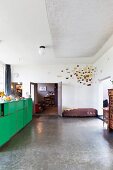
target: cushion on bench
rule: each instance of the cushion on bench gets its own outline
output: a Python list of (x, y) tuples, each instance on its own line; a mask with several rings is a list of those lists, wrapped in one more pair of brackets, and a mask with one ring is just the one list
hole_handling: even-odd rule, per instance
[(77, 117), (86, 117), (97, 116), (97, 110), (93, 108), (79, 108), (75, 109), (68, 109), (64, 110), (62, 114), (63, 116), (74, 117), (74, 116)]

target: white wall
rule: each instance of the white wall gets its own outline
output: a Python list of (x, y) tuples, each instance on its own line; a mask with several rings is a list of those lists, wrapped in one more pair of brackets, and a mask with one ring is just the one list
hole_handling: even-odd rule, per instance
[[(12, 69), (12, 81), (15, 82), (22, 82), (23, 84), (23, 96), (25, 96), (27, 91), (28, 93), (30, 90), (30, 82), (43, 83), (54, 83), (61, 82), (61, 80), (63, 85), (62, 90), (62, 100), (63, 108), (70, 108), (87, 107), (94, 107), (94, 89), (93, 91), (94, 86), (85, 86), (78, 83), (77, 82), (76, 78), (67, 80), (64, 78), (66, 77), (64, 73), (63, 77), (58, 77), (56, 76), (61, 75), (61, 70), (67, 66), (63, 65), (43, 65), (41, 66), (37, 65), (33, 66), (13, 66)], [(73, 67), (71, 64), (69, 67)]]
[[(103, 113), (102, 112), (102, 108), (101, 108), (102, 106), (100, 105), (101, 99), (100, 93), (101, 89), (100, 90), (101, 86), (101, 82), (102, 82), (101, 80), (106, 78), (109, 77), (113, 77), (113, 47), (111, 48), (99, 59), (95, 62), (95, 66), (97, 67), (97, 74), (95, 78), (94, 95), (95, 93), (94, 98), (94, 102), (95, 100), (94, 107), (97, 108), (99, 110), (99, 114)], [(112, 84), (111, 87), (112, 89)]]

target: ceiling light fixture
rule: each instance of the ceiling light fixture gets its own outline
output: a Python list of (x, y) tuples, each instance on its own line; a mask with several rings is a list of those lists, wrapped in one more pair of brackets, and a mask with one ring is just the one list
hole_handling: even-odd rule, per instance
[(43, 55), (45, 52), (45, 46), (40, 46), (39, 49), (39, 55)]

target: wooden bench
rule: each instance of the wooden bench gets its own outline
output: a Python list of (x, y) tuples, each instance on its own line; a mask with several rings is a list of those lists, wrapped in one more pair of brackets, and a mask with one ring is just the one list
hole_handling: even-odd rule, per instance
[(67, 109), (63, 111), (62, 116), (65, 117), (92, 117), (93, 115), (93, 117), (97, 116), (97, 110), (93, 108), (78, 108), (76, 109)]

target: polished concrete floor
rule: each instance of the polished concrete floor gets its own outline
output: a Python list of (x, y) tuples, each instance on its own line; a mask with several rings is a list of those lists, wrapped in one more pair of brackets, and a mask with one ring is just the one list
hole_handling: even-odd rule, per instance
[(44, 116), (42, 115), (47, 116), (51, 116), (58, 115), (58, 108), (54, 106), (46, 108), (43, 112), (38, 113), (34, 114), (37, 115)]
[(113, 133), (108, 133), (106, 129), (102, 127), (103, 125), (102, 121), (96, 118), (65, 118), (49, 117), (45, 116), (47, 117), (34, 118), (32, 122), (27, 126), (19, 133), (6, 145), (1, 149), (0, 156), (0, 170), (113, 170)]

